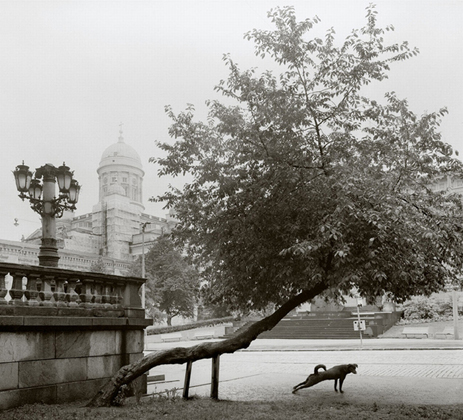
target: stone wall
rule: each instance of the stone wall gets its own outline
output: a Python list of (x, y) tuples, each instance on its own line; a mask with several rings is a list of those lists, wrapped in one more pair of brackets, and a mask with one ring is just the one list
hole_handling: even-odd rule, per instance
[(94, 331), (74, 330), (58, 330), (49, 332), (41, 331), (0, 332), (0, 409), (5, 409), (25, 404), (40, 403), (56, 403), (89, 399), (123, 366), (143, 357), (144, 334), (142, 330), (98, 330)]
[[(48, 267), (38, 267), (0, 263), (0, 410), (37, 402), (52, 403), (89, 399), (122, 367), (143, 357), (144, 341), (144, 328), (153, 322), (146, 319), (141, 304), (139, 291), (144, 279), (75, 271)], [(147, 389), (140, 379), (136, 385), (141, 392)], [(11, 286), (6, 284), (5, 276), (12, 276)]]

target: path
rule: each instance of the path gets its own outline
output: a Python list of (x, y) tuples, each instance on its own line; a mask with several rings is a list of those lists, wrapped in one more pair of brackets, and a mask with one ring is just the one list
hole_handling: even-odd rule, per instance
[[(431, 343), (426, 340), (399, 340), (395, 342), (376, 340), (369, 344), (370, 348), (359, 349), (359, 343), (348, 343), (344, 340), (337, 340), (338, 350), (329, 343), (324, 343), (325, 349), (303, 350), (324, 345), (313, 340), (299, 340), (291, 346), (296, 351), (288, 351), (286, 346), (291, 344), (288, 339), (280, 343), (273, 340), (256, 340), (247, 351), (239, 351), (232, 355), (222, 355), (220, 361), (220, 375), (219, 398), (235, 400), (265, 400), (269, 401), (302, 397), (317, 400), (321, 398), (328, 401), (349, 401), (380, 402), (415, 404), (461, 404), (463, 392), (463, 342), (447, 340)], [(345, 363), (358, 363), (358, 375), (348, 375), (344, 385), (345, 394), (338, 394), (333, 391), (333, 381), (324, 382), (310, 389), (301, 390), (296, 394), (291, 393), (292, 387), (305, 379), (315, 365), (321, 363), (330, 366)], [(150, 375), (163, 373), (166, 377), (166, 383), (149, 386), (149, 392), (156, 392), (183, 387), (185, 365), (159, 366), (151, 370)], [(209, 395), (210, 389), (211, 360), (201, 360), (193, 364), (190, 395)], [(170, 347), (195, 344), (196, 343), (170, 343)]]

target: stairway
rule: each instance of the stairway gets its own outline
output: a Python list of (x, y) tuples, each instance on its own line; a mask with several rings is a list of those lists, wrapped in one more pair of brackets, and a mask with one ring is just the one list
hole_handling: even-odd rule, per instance
[(353, 330), (353, 321), (358, 319), (355, 317), (343, 318), (323, 319), (318, 317), (311, 319), (295, 319), (285, 318), (280, 321), (271, 331), (267, 331), (259, 335), (257, 339), (355, 339), (359, 338), (359, 332)]
[(242, 332), (255, 322), (259, 321), (256, 318), (256, 320), (244, 322), (235, 322), (233, 323), (233, 327), (226, 327), (226, 333), (221, 337), (220, 338), (226, 339), (231, 338), (237, 335)]
[[(353, 326), (353, 321), (357, 321), (356, 308), (352, 308), (346, 307), (344, 311), (322, 312), (315, 312), (301, 315), (293, 312), (283, 319), (271, 330), (260, 334), (257, 338), (260, 339), (359, 339), (359, 331), (354, 331)], [(362, 333), (362, 337), (366, 339), (376, 337), (387, 330), (400, 318), (401, 312), (389, 313), (383, 313), (375, 311), (360, 312), (360, 319), (365, 321), (368, 330)], [(235, 323), (233, 327), (228, 327), (228, 330), (222, 338), (229, 338), (235, 336), (257, 320)]]

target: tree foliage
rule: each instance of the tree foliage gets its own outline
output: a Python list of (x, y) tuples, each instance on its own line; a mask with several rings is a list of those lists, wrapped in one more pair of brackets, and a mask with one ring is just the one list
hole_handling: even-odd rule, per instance
[(276, 8), (268, 13), (275, 26), (273, 31), (252, 30), (244, 37), (255, 42), (257, 56), (271, 56), (280, 68), (278, 76), (269, 71), (260, 74), (254, 69), (242, 71), (228, 55), (224, 59), (230, 70), (230, 77), (216, 87), (228, 100), (235, 100), (234, 106), (211, 100), (207, 122), (195, 121), (193, 105), (177, 115), (168, 106), (167, 113), (173, 119), (169, 132), (176, 142), (159, 144), (168, 156), (151, 160), (160, 164), (160, 175), (190, 174), (192, 181), (180, 189), (172, 189), (159, 198), (175, 209), (179, 223), (174, 233), (178, 241), (188, 247), (190, 258), (204, 270), (209, 300), (242, 309), (263, 309), (271, 302), (279, 306), (275, 312), (229, 340), (157, 352), (121, 369), (95, 396), (89, 406), (109, 405), (121, 387), (155, 366), (193, 361), (245, 348), (261, 333), (272, 328), (295, 307), (323, 293), (335, 297), (356, 288), (362, 296), (372, 299), (385, 293), (398, 300), (442, 289), (447, 276), (454, 276), (461, 265), (461, 198), (432, 191), (429, 185), (439, 177), (462, 174), (462, 165), (438, 133), (438, 125), (446, 110), (418, 115), (409, 110), (407, 102), (391, 92), (384, 98), (368, 98), (363, 95), (363, 86), (385, 80), (392, 64), (412, 57), (418, 52), (406, 44), (387, 44), (384, 35), (394, 27), (378, 28), (374, 6), (368, 6), (365, 27), (353, 31), (340, 45), (336, 43), (334, 29), (329, 29), (324, 38), (310, 37), (310, 31), (319, 19), (308, 19), (298, 22), (293, 7)]
[(159, 312), (167, 314), (167, 324), (171, 325), (172, 318), (176, 316), (181, 316), (187, 318), (193, 317), (194, 313), (194, 307), (198, 293), (199, 285), (199, 274), (193, 267), (189, 265), (185, 258), (167, 235), (158, 238), (145, 257), (145, 263), (147, 279), (146, 286), (146, 306), (150, 314), (157, 316)]
[(189, 173), (193, 180), (180, 190), (172, 189), (160, 198), (175, 209), (180, 222), (174, 234), (189, 247), (193, 259), (205, 268), (210, 282), (210, 299), (236, 308), (259, 309), (271, 302), (280, 304), (299, 293), (321, 283), (334, 296), (349, 292), (355, 286), (361, 295), (371, 299), (386, 293), (401, 301), (415, 294), (428, 294), (443, 287), (445, 279), (461, 262), (461, 202), (459, 198), (432, 191), (429, 184), (439, 177), (461, 173), (462, 165), (453, 155), (452, 148), (441, 139), (438, 127), (445, 110), (417, 115), (393, 91), (382, 98), (365, 98), (362, 88), (370, 83), (378, 83), (386, 78), (392, 64), (408, 59), (419, 52), (406, 44), (387, 44), (384, 35), (394, 27), (378, 28), (374, 5), (367, 8), (366, 26), (353, 32), (338, 46), (333, 28), (327, 31), (325, 38), (310, 37), (310, 31), (319, 18), (297, 21), (293, 7), (277, 8), (268, 13), (276, 28), (270, 31), (254, 30), (244, 36), (254, 42), (256, 55), (271, 57), (279, 65), (280, 75), (267, 71), (259, 75), (256, 69), (242, 71), (229, 55), (223, 58), (231, 71), (228, 80), (220, 82), (216, 89), (237, 104), (228, 107), (218, 101), (208, 102), (209, 114), (206, 122), (195, 121), (193, 106), (176, 115), (168, 106), (167, 111), (173, 122), (169, 132), (176, 142), (160, 144), (168, 157), (153, 160), (160, 164), (160, 175)]

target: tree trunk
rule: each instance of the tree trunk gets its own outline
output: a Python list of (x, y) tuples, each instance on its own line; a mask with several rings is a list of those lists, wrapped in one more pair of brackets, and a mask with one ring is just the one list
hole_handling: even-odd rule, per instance
[(110, 406), (117, 394), (121, 386), (128, 384), (147, 371), (156, 366), (167, 364), (181, 364), (214, 357), (226, 353), (233, 353), (238, 350), (246, 348), (256, 339), (258, 335), (265, 331), (271, 330), (280, 320), (292, 310), (308, 300), (312, 299), (326, 289), (325, 283), (321, 283), (313, 288), (302, 292), (285, 303), (271, 315), (251, 325), (244, 331), (238, 335), (229, 339), (219, 342), (203, 343), (192, 347), (186, 348), (179, 347), (152, 353), (134, 363), (122, 367), (111, 379), (107, 384), (103, 386), (87, 405), (91, 407)]
[(172, 326), (172, 316), (168, 315), (167, 314), (166, 323), (167, 321), (167, 326)]

